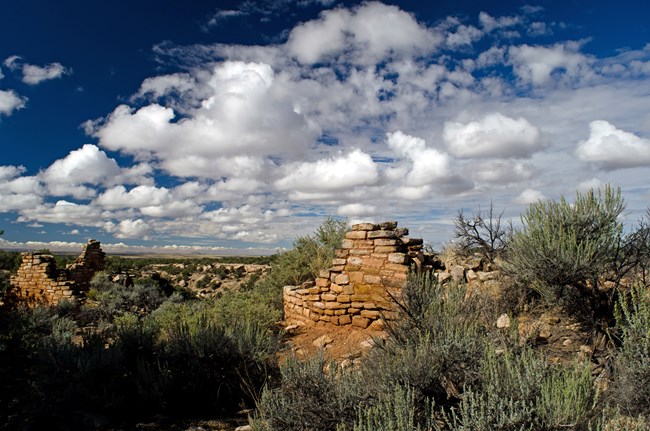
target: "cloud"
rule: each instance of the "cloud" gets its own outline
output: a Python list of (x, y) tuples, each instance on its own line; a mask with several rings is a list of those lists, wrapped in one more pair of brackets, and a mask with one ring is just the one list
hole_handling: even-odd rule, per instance
[(586, 80), (593, 76), (591, 68), (594, 59), (577, 51), (581, 44), (573, 42), (568, 43), (559, 43), (550, 47), (540, 46), (532, 46), (525, 44), (517, 46), (511, 46), (508, 51), (509, 62), (513, 67), (515, 75), (525, 84), (532, 84), (536, 86), (542, 86), (555, 81), (562, 81), (569, 82)]
[(116, 225), (110, 227), (108, 230), (112, 232), (116, 238), (124, 239), (125, 238), (136, 238), (149, 239), (148, 235), (151, 230), (150, 226), (142, 219), (126, 219), (128, 220), (123, 220)]
[(345, 55), (346, 59), (356, 63), (367, 63), (374, 62), (388, 55), (402, 56), (417, 53), (422, 54), (434, 51), (443, 39), (418, 23), (413, 16), (397, 7), (377, 2), (369, 2), (353, 9), (340, 8), (323, 12), (317, 20), (308, 21), (296, 27), (290, 32), (287, 44), (290, 53), (303, 64), (312, 64)]
[(423, 139), (405, 134), (401, 130), (393, 133), (387, 133), (387, 145), (398, 154), (410, 160), (413, 165), (404, 179), (405, 184), (411, 187), (423, 186), (438, 182), (442, 179), (448, 178), (451, 174), (451, 161), (448, 155), (433, 148), (427, 147)]
[(31, 85), (35, 85), (47, 80), (50, 80), (59, 78), (66, 74), (71, 74), (70, 70), (66, 68), (60, 63), (56, 62), (57, 63), (51, 63), (41, 67), (36, 65), (24, 64), (22, 68), (23, 77), (22, 79), (24, 83)]
[(12, 55), (4, 60), (3, 64), (8, 68), (11, 70), (17, 70), (19, 67), (19, 63), (21, 59), (21, 57), (16, 55)]
[(493, 160), (476, 164), (472, 166), (473, 176), (476, 182), (482, 185), (488, 184), (501, 185), (515, 184), (532, 179), (538, 174), (538, 170), (531, 164), (507, 160)]
[(5, 58), (4, 65), (12, 71), (20, 70), (22, 73), (22, 81), (29, 85), (36, 85), (44, 81), (60, 78), (64, 75), (71, 73), (71, 70), (65, 67), (60, 63), (56, 62), (40, 66), (22, 62), (22, 57), (15, 55)]
[(0, 90), (0, 115), (5, 115), (9, 116), (16, 110), (23, 108), (27, 102), (27, 98), (22, 97), (17, 94), (12, 90)]
[[(135, 110), (125, 105), (119, 105), (106, 119), (88, 125), (87, 129), (99, 140), (100, 145), (107, 149), (133, 155), (142, 160), (158, 159), (161, 166), (174, 175), (188, 177), (205, 174), (206, 167), (231, 157), (276, 155), (280, 156), (299, 151), (312, 141), (317, 131), (311, 129), (302, 115), (296, 113), (282, 80), (277, 78), (270, 65), (262, 63), (247, 63), (236, 61), (226, 61), (213, 67), (208, 74), (201, 72), (203, 80), (193, 95), (196, 99), (187, 100), (187, 104), (195, 106), (178, 119), (174, 109), (154, 103)], [(163, 94), (161, 87), (148, 85), (146, 89), (156, 88), (158, 96)], [(213, 170), (211, 174), (218, 177), (220, 173)]]
[(541, 192), (537, 190), (533, 189), (525, 189), (515, 200), (515, 202), (522, 205), (528, 205), (542, 201), (548, 198)]
[(357, 149), (347, 154), (338, 156), (334, 158), (296, 164), (287, 166), (285, 176), (274, 183), (279, 190), (288, 190), (302, 192), (329, 192), (374, 184), (378, 179), (378, 172), (377, 167), (369, 155)]
[(471, 158), (488, 157), (528, 157), (542, 148), (539, 129), (522, 117), (515, 119), (503, 115), (499, 113), (493, 113), (487, 115), (480, 120), (470, 122), (465, 124), (458, 122), (446, 122), (444, 126), (443, 138), (451, 153), (459, 157)]
[(337, 209), (337, 214), (342, 216), (349, 217), (360, 217), (365, 216), (367, 217), (373, 215), (377, 210), (376, 206), (371, 205), (367, 205), (356, 203), (339, 206)]
[(479, 14), (479, 21), (481, 25), (486, 32), (490, 32), (496, 29), (500, 29), (512, 27), (522, 23), (522, 18), (517, 16), (506, 16), (495, 18), (485, 12), (481, 11)]
[(631, 133), (618, 129), (609, 122), (602, 120), (590, 122), (590, 135), (588, 139), (578, 143), (576, 153), (580, 160), (596, 164), (603, 169), (609, 170), (646, 166), (650, 166), (650, 140), (639, 137)]

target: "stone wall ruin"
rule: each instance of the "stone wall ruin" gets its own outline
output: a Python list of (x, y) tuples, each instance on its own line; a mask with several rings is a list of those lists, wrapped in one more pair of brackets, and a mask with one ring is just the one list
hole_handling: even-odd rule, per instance
[(96, 271), (103, 270), (104, 266), (105, 254), (101, 249), (99, 241), (91, 239), (84, 247), (82, 252), (74, 263), (67, 265), (65, 269), (57, 268), (54, 256), (48, 253), (36, 252), (29, 252), (21, 253), (21, 264), (16, 274), (11, 276), (10, 283), (12, 287), (12, 291), (19, 300), (25, 300), (29, 303), (42, 302), (54, 305), (65, 299), (73, 301), (82, 296), (90, 287), (90, 282)]
[(351, 325), (361, 328), (367, 328), (372, 325), (378, 329), (382, 328), (382, 320), (393, 320), (398, 317), (394, 298), (398, 297), (402, 288), (406, 285), (407, 275), (410, 267), (414, 266), (421, 270), (432, 270), (425, 264), (425, 257), (422, 251), (423, 243), (422, 239), (405, 238), (409, 230), (397, 227), (397, 221), (376, 224), (366, 223), (353, 225), (350, 231), (346, 233), (341, 249), (336, 250), (332, 265), (328, 270), (321, 271), (315, 281), (310, 281), (298, 286), (284, 286), (284, 302), (285, 322), (309, 325)]

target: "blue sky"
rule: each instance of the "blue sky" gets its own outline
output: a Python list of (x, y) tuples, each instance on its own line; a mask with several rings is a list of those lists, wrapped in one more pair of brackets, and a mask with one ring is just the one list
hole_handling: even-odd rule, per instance
[(325, 0), (275, 1), (126, 1), (100, 2), (27, 0), (3, 5), (0, 24), (0, 124), (0, 223), (2, 248), (74, 249), (91, 237), (99, 239), (109, 251), (143, 251), (225, 253), (267, 253), (290, 245), (295, 236), (312, 232), (327, 214), (355, 221), (396, 220), (436, 246), (451, 238), (453, 216), (459, 208), (471, 212), (492, 202), (515, 220), (529, 203), (612, 184), (621, 187), (627, 203), (626, 222), (634, 224), (650, 203), (650, 36), (647, 23), (650, 5), (634, 1), (518, 1), (365, 2)]

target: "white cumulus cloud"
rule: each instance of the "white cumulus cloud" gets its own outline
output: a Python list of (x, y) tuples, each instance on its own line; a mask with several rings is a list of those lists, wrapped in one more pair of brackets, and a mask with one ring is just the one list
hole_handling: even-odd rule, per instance
[(645, 166), (650, 166), (650, 140), (638, 137), (634, 134), (618, 129), (609, 122), (602, 120), (590, 122), (590, 135), (588, 139), (580, 142), (577, 147), (576, 152), (579, 158), (584, 161), (596, 164), (604, 169), (609, 170)]
[(24, 107), (27, 99), (18, 95), (15, 91), (11, 90), (0, 90), (0, 115), (10, 115), (16, 110), (20, 109)]
[(286, 175), (274, 183), (279, 190), (286, 190), (304, 192), (328, 192), (352, 188), (360, 186), (374, 184), (378, 179), (378, 170), (370, 155), (356, 149), (347, 154), (327, 159), (290, 165), (286, 166)]
[(445, 122), (443, 137), (451, 153), (459, 157), (473, 158), (486, 157), (528, 157), (542, 148), (539, 129), (524, 118), (520, 117), (516, 119), (505, 116), (499, 113), (491, 113), (479, 120), (467, 123), (453, 122)]

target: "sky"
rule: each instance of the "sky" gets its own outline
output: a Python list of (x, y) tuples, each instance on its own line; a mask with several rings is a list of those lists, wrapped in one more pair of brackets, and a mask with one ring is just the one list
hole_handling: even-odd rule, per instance
[(470, 215), (492, 204), (516, 223), (529, 204), (612, 185), (621, 189), (626, 202), (625, 223), (633, 226), (650, 205), (650, 3), (637, 1), (371, 1), (301, 0), (232, 1), (116, 0), (109, 2), (25, 0), (3, 4), (0, 19), (0, 180), (0, 248), (77, 249), (91, 237), (101, 241), (106, 252), (266, 254), (289, 247), (296, 236), (311, 233), (328, 215), (353, 222), (394, 220), (437, 248), (452, 239), (453, 219), (459, 209)]

